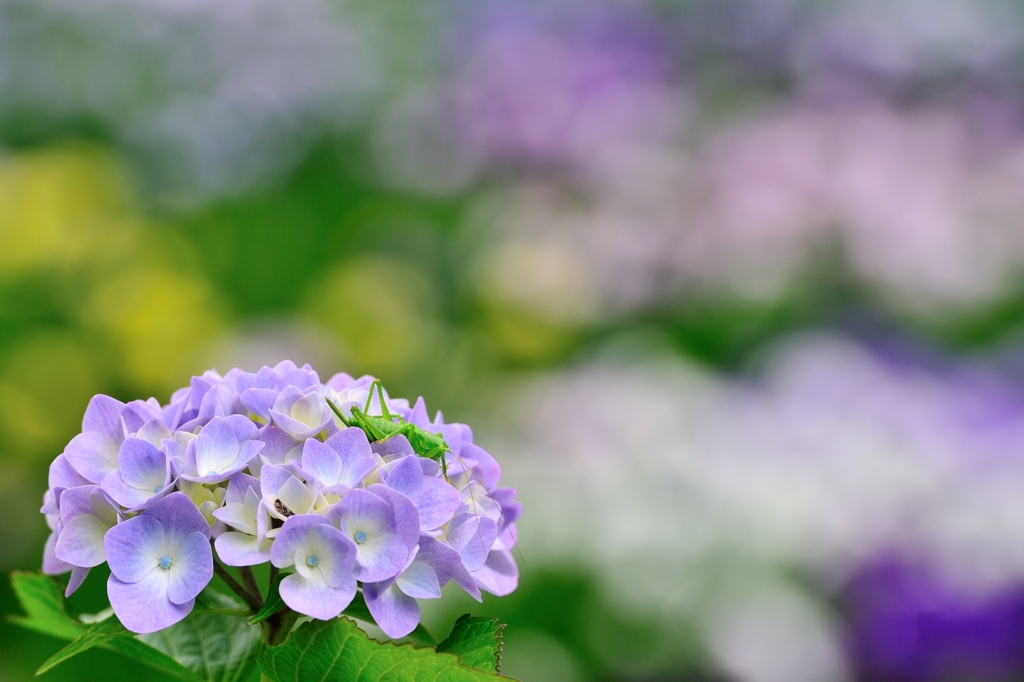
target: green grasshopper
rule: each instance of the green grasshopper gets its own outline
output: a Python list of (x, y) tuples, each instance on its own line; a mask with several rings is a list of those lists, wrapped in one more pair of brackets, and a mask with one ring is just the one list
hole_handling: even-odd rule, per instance
[[(445, 479), (450, 485), (445, 458), (450, 449), (443, 437), (425, 430), (405, 421), (401, 416), (390, 414), (385, 400), (381, 380), (375, 380), (371, 385), (365, 406), (361, 409), (356, 406), (352, 408), (350, 417), (346, 418), (338, 407), (328, 398), (327, 403), (343, 424), (349, 427), (355, 426), (364, 431), (371, 442), (383, 441), (397, 435), (404, 435), (417, 455), (438, 461)], [(378, 394), (382, 415), (378, 417), (368, 414), (375, 389)], [(470, 474), (475, 477), (471, 470), (463, 465)], [(520, 551), (520, 560), (524, 559)]]
[[(397, 435), (405, 435), (417, 456), (428, 458), (439, 462), (445, 481), (452, 482), (448, 479), (445, 455), (451, 449), (440, 435), (432, 433), (407, 422), (400, 416), (390, 414), (385, 400), (381, 380), (375, 380), (371, 385), (366, 404), (361, 411), (356, 405), (352, 408), (350, 417), (346, 418), (338, 407), (328, 398), (327, 403), (338, 418), (348, 427), (356, 426), (365, 432), (371, 442), (383, 441)], [(373, 416), (368, 414), (375, 388), (378, 394), (382, 416)]]

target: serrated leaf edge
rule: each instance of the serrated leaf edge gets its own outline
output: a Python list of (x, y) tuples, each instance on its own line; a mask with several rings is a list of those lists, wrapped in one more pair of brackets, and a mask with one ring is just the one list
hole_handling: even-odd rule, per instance
[[(496, 663), (496, 671), (498, 675), (502, 674), (501, 670), (503, 647), (503, 634), (504, 630), (507, 626), (507, 623), (502, 623), (498, 628), (496, 635), (497, 642)], [(493, 621), (498, 622), (497, 617)]]
[[(396, 643), (394, 640), (381, 641), (371, 636), (362, 629), (356, 619), (345, 615), (340, 615), (336, 619), (345, 619), (350, 621), (370, 640), (382, 645), (389, 645), (397, 649), (407, 648), (417, 651), (433, 650), (435, 655), (440, 656), (451, 656), (456, 660), (456, 664), (462, 668), (468, 669), (480, 674), (488, 675), (489, 673), (464, 665), (459, 655), (454, 653), (437, 651), (435, 647), (417, 647), (411, 642)], [(264, 651), (270, 649), (276, 649), (287, 644), (287, 640), (277, 645), (272, 645), (264, 644), (257, 654), (257, 662)], [(502, 643), (499, 637), (499, 652), (502, 647)], [(502, 624), (500, 630), (503, 630), (507, 624)], [(499, 670), (495, 676), (502, 676)], [(258, 668), (262, 668), (258, 662)], [(510, 680), (516, 679), (514, 678), (507, 678)], [(497, 622), (497, 618), (492, 619)]]
[[(495, 671), (498, 676), (502, 675), (501, 670), (503, 647), (503, 631), (507, 627), (507, 623), (499, 623), (499, 618), (495, 617), (491, 617), (492, 623), (498, 625), (495, 636), (497, 648), (495, 654)], [(452, 629), (460, 623), (471, 618), (488, 618), (485, 616), (474, 616), (470, 613), (466, 613), (457, 618)], [(462, 663), (461, 655), (457, 654), (452, 654), (457, 656), (460, 661), (460, 665), (466, 665)], [(437, 652), (440, 653), (450, 653), (448, 652)]]

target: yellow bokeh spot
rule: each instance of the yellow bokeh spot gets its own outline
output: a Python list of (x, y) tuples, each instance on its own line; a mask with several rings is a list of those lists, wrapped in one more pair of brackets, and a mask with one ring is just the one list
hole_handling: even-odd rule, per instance
[(505, 356), (516, 361), (529, 363), (551, 361), (577, 341), (579, 332), (598, 317), (599, 308), (593, 279), (585, 262), (564, 246), (540, 241), (522, 241), (502, 244), (482, 256), (473, 269), (483, 329)]
[(122, 169), (109, 155), (87, 146), (70, 146), (0, 159), (0, 263), (0, 273), (9, 275), (43, 267), (66, 267), (95, 260), (103, 261), (124, 250), (130, 234), (120, 218), (130, 204), (130, 186)]
[(403, 370), (425, 355), (437, 339), (438, 325), (434, 317), (437, 298), (431, 281), (411, 265), (396, 260), (377, 257), (367, 257), (337, 266), (311, 288), (306, 298), (305, 310), (307, 315), (326, 327), (342, 341), (359, 370), (383, 374)]
[(84, 311), (84, 323), (98, 328), (110, 335), (120, 352), (126, 376), (132, 383), (158, 391), (172, 388), (191, 373), (183, 367), (200, 346), (213, 336), (223, 325), (222, 307), (218, 297), (205, 279), (189, 272), (179, 272), (160, 265), (135, 267), (112, 275), (96, 286)]
[(63, 445), (80, 429), (82, 415), (98, 379), (98, 363), (86, 346), (67, 336), (46, 332), (26, 338), (5, 354), (0, 369), (0, 427), (11, 450), (3, 453), (7, 457), (54, 457), (63, 449)]

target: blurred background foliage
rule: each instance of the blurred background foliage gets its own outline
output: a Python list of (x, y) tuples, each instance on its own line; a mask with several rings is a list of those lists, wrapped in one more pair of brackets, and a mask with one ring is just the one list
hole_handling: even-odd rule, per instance
[[(1014, 0), (715, 0), (378, 1), (0, 0), (0, 492), (7, 514), (0, 528), (0, 569), (37, 568), (46, 529), (38, 510), (48, 464), (75, 433), (92, 394), (166, 399), (194, 373), (294, 359), (321, 372), (375, 373), (394, 395), (424, 396), (450, 420), (469, 421), (527, 507), (521, 526), (521, 586), (515, 594), (478, 605), (453, 593), (425, 613), (439, 633), (465, 610), (506, 620), (506, 671), (525, 680), (668, 680), (766, 682), (1019, 680), (1024, 671), (1024, 6)], [(27, 680), (58, 643), (0, 623), (0, 680)], [(43, 679), (156, 679), (132, 664), (94, 650)], [(97, 570), (70, 604), (78, 613), (101, 609), (105, 576)], [(17, 609), (7, 585), (2, 586), (0, 612)]]

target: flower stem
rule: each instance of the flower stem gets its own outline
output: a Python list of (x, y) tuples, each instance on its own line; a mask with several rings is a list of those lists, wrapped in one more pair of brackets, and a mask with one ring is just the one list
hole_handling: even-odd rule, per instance
[(267, 643), (271, 645), (276, 645), (281, 643), (288, 635), (292, 629), (300, 614), (286, 607), (270, 619), (271, 623), (270, 631), (267, 638)]
[(225, 567), (215, 560), (213, 565), (215, 573), (227, 584), (229, 588), (245, 601), (253, 613), (257, 613), (262, 606), (261, 599), (251, 593), (231, 575)]
[(255, 596), (260, 597), (263, 595), (262, 594), (257, 581), (251, 567), (245, 566), (238, 569), (244, 585), (249, 592)]
[(250, 610), (235, 609), (212, 607), (207, 606), (202, 609), (203, 612), (208, 613), (226, 615), (243, 617), (247, 617), (252, 615)]

